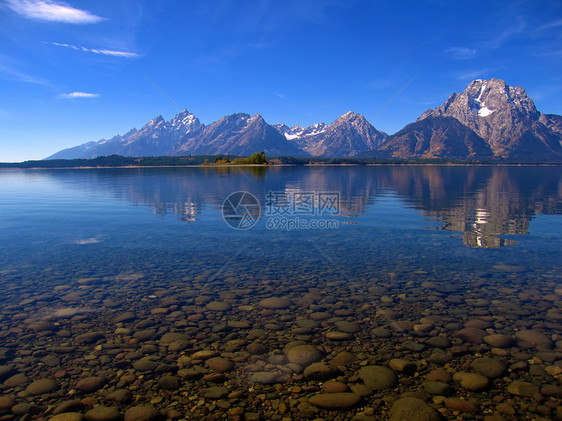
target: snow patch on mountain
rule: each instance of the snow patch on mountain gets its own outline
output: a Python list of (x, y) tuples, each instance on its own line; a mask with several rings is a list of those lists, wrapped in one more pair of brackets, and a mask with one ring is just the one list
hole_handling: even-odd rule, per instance
[(323, 133), (327, 130), (328, 125), (324, 123), (316, 123), (308, 127), (304, 128), (300, 126), (289, 127), (283, 124), (278, 124), (274, 126), (287, 140), (296, 140), (301, 139), (305, 137), (315, 136), (319, 135)]
[(495, 110), (491, 110), (485, 106), (484, 106), (478, 111), (478, 115), (481, 117), (486, 117), (493, 113), (494, 111)]

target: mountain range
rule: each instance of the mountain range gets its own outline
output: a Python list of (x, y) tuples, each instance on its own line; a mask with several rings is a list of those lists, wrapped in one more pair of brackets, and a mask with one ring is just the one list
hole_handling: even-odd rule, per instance
[(206, 126), (186, 109), (167, 122), (161, 115), (153, 119), (139, 130), (133, 129), (123, 135), (84, 144), (55, 153), (46, 159), (92, 158), (112, 154), (128, 156), (223, 155), (249, 155), (258, 151), (265, 151), (268, 156), (319, 157), (348, 157), (494, 159), (562, 161), (562, 116), (540, 113), (522, 87), (510, 87), (501, 79), (479, 80), (472, 81), (461, 94), (454, 93), (438, 108), (427, 110), (417, 120), (391, 136), (373, 127), (364, 116), (349, 111), (330, 124), (320, 123), (304, 128), (299, 126), (289, 127), (284, 124), (269, 125), (259, 113), (251, 116), (242, 112), (226, 116)]

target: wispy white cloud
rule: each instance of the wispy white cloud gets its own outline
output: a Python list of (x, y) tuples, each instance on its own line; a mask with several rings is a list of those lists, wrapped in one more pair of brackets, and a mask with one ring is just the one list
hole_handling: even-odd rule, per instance
[(33, 84), (47, 86), (50, 84), (43, 80), (30, 75), (15, 68), (0, 63), (0, 74), (2, 74), (10, 79)]
[(103, 49), (86, 49), (86, 51), (93, 52), (91, 53), (106, 55), (119, 57), (132, 58), (137, 57), (140, 55), (139, 54), (131, 52), (120, 51)]
[(557, 46), (544, 46), (542, 49), (535, 54), (536, 56), (549, 57), (562, 57), (562, 48), (561, 48)]
[(100, 22), (105, 19), (87, 11), (74, 8), (64, 2), (49, 0), (6, 0), (7, 6), (15, 12), (29, 19), (53, 22), (58, 22), (74, 24), (87, 24)]
[(476, 70), (467, 70), (458, 74), (457, 76), (458, 80), (463, 80), (461, 81), (469, 80), (473, 80), (478, 78), (488, 73), (489, 73), (489, 69), (478, 69)]
[(103, 55), (118, 57), (131, 58), (138, 57), (139, 54), (132, 52), (121, 51), (115, 50), (101, 49), (97, 49), (89, 48), (81, 46), (77, 46), (70, 44), (53, 42), (49, 44), (61, 47), (68, 48), (72, 49), (76, 51), (86, 52)]
[(430, 106), (437, 103), (439, 101), (433, 100), (426, 100), (420, 99), (422, 100), (406, 100), (405, 102), (409, 104), (417, 105)]
[(518, 17), (506, 27), (499, 33), (494, 36), (489, 37), (489, 39), (483, 43), (484, 48), (491, 49), (497, 49), (501, 47), (504, 43), (515, 36), (520, 34), (524, 32), (527, 26), (525, 21), (522, 17)]
[[(211, 21), (215, 24), (221, 19), (228, 19), (229, 23), (227, 30), (234, 30), (238, 36), (232, 38), (227, 42), (221, 44), (215, 48), (209, 48), (195, 60), (196, 64), (208, 70), (221, 73), (230, 62), (243, 56), (258, 51), (274, 48), (298, 28), (311, 24), (320, 25), (334, 25), (335, 21), (331, 16), (330, 9), (339, 9), (349, 7), (354, 3), (347, 0), (327, 0), (320, 2), (316, 0), (303, 0), (295, 2), (278, 2), (265, 0), (257, 2), (255, 6), (250, 11), (240, 7), (238, 2), (203, 2), (201, 22)], [(214, 26), (205, 24), (201, 29), (202, 34), (208, 33), (208, 29)]]
[(71, 99), (90, 98), (94, 98), (99, 97), (99, 94), (81, 92), (77, 91), (77, 92), (68, 93), (66, 94), (62, 94), (58, 95), (58, 98), (63, 99)]
[(459, 46), (455, 47), (451, 47), (445, 50), (445, 53), (450, 54), (452, 55), (453, 59), (458, 60), (467, 60), (472, 58), (476, 56), (477, 52), (477, 50), (472, 48), (471, 48)]
[(557, 27), (562, 26), (562, 19), (558, 19), (560, 20), (555, 20), (545, 24), (539, 27), (538, 30), (544, 30), (553, 28)]
[(367, 86), (369, 89), (378, 90), (385, 89), (396, 86), (397, 82), (397, 79), (395, 75), (391, 75), (393, 76), (387, 76), (376, 79), (370, 82)]
[[(513, 38), (524, 34), (528, 26), (522, 16), (516, 16), (507, 23), (503, 25), (499, 25), (491, 30), (487, 29), (478, 36), (483, 39), (477, 44), (479, 48), (473, 48), (465, 46), (456, 46), (450, 47), (444, 50), (445, 53), (450, 55), (453, 60), (468, 60), (472, 59), (478, 55), (498, 49)], [(477, 71), (470, 71), (466, 74), (475, 74)], [(467, 79), (460, 75), (459, 79)]]

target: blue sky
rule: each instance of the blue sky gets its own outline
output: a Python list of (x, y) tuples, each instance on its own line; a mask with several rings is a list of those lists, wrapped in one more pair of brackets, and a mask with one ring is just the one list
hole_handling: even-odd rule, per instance
[(441, 105), (452, 92), (461, 92), (472, 79), (496, 77), (525, 88), (541, 112), (562, 114), (562, 5), (561, 1), (367, 1), (339, 0), (220, 1), (68, 0), (0, 0), (0, 162), (42, 158), (66, 147), (113, 136), (144, 124), (161, 113), (167, 120), (185, 107), (207, 125), (226, 114), (241, 112), (262, 114), (267, 122), (306, 126), (318, 122), (330, 122), (350, 110), (363, 114), (376, 128), (393, 134), (427, 109)]

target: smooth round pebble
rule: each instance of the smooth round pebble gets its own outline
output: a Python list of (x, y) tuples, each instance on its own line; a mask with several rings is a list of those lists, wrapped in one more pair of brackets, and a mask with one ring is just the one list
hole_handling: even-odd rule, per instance
[(408, 420), (423, 421), (438, 421), (441, 419), (438, 413), (425, 403), (423, 400), (411, 397), (404, 397), (397, 400), (393, 405), (390, 411), (390, 421), (404, 421)]
[(307, 366), (322, 359), (323, 355), (319, 349), (312, 345), (298, 345), (293, 347), (287, 352), (287, 356), (290, 362), (298, 364), (303, 367)]
[(441, 336), (434, 336), (436, 337), (429, 338), (425, 343), (435, 348), (443, 348), (441, 349), (447, 348), (451, 346), (451, 342), (450, 341), (447, 337)]
[(261, 384), (274, 384), (276, 383), (278, 378), (279, 378), (279, 374), (278, 374), (274, 372), (265, 372), (261, 371), (263, 372), (256, 372), (251, 375), (250, 380), (253, 382)]
[(437, 381), (441, 382), (448, 383), (452, 380), (452, 375), (447, 371), (441, 368), (440, 368), (430, 371), (426, 376), (426, 380), (433, 382)]
[(102, 377), (96, 376), (92, 376), (79, 380), (77, 384), (76, 383), (76, 388), (84, 392), (90, 393), (98, 390), (102, 388), (106, 383), (106, 379)]
[(169, 390), (175, 390), (179, 388), (180, 386), (180, 382), (178, 377), (170, 375), (167, 375), (163, 376), (158, 380), (158, 384), (164, 389)]
[(334, 324), (339, 331), (347, 333), (355, 333), (359, 331), (360, 327), (356, 324), (352, 322), (344, 321), (339, 321)]
[(215, 357), (219, 355), (218, 351), (210, 349), (205, 349), (207, 350), (201, 350), (196, 352), (191, 355), (192, 359), (197, 360), (204, 360)]
[(228, 372), (229, 371), (233, 369), (234, 365), (232, 362), (224, 358), (220, 357), (214, 357), (206, 360), (205, 365), (206, 363), (206, 366), (220, 373)]
[(167, 346), (174, 342), (179, 341), (187, 341), (190, 339), (188, 335), (182, 333), (176, 332), (169, 332), (164, 334), (161, 338), (159, 342), (159, 344), (163, 346)]
[(312, 405), (325, 409), (346, 409), (354, 406), (358, 404), (362, 397), (353, 393), (344, 392), (342, 393), (334, 393), (318, 394), (310, 397), (308, 402)]
[(547, 336), (539, 331), (531, 330), (523, 330), (515, 333), (515, 337), (521, 341), (526, 342), (533, 345), (544, 345), (550, 347), (553, 343), (551, 339)]
[(438, 395), (449, 396), (455, 393), (455, 389), (450, 386), (446, 383), (440, 382), (427, 382), (423, 384), (424, 391), (432, 395)]
[(506, 348), (511, 346), (514, 342), (514, 338), (510, 336), (499, 334), (494, 334), (483, 337), (484, 341), (491, 346), (497, 348)]
[(510, 383), (507, 388), (508, 392), (514, 395), (528, 397), (532, 397), (539, 393), (539, 387), (533, 383), (522, 381), (517, 380)]
[(338, 393), (345, 392), (347, 389), (347, 385), (343, 383), (336, 381), (326, 381), (322, 386), (322, 390), (326, 393)]
[(119, 389), (112, 392), (106, 396), (106, 399), (109, 400), (121, 403), (127, 403), (131, 401), (133, 396), (132, 395), (132, 394), (129, 390), (125, 389)]
[(353, 337), (353, 335), (349, 333), (338, 331), (330, 331), (325, 334), (326, 339), (328, 339), (334, 341), (342, 341), (351, 340)]
[(488, 334), (484, 330), (474, 327), (466, 327), (456, 332), (456, 336), (462, 339), (466, 342), (477, 344), (481, 344), (483, 342), (484, 338)]
[(73, 412), (77, 412), (82, 411), (85, 405), (79, 400), (75, 399), (73, 400), (68, 400), (60, 403), (53, 411), (54, 415), (62, 413)]
[(391, 359), (388, 364), (391, 369), (395, 371), (407, 374), (414, 374), (417, 369), (417, 365), (413, 362), (407, 360), (401, 359)]
[(0, 410), (9, 410), (15, 403), (13, 397), (9, 396), (0, 396)]
[(398, 381), (395, 373), (387, 367), (381, 366), (372, 365), (363, 367), (358, 371), (358, 376), (362, 379), (366, 386), (373, 390), (378, 390), (387, 389), (395, 387)]
[(384, 338), (389, 338), (392, 336), (392, 332), (389, 330), (385, 328), (380, 327), (372, 330), (372, 332), (375, 337)]
[(54, 417), (49, 418), (49, 421), (82, 421), (84, 416), (80, 413), (76, 412), (65, 412), (67, 413), (63, 413), (52, 416)]
[(145, 405), (140, 405), (127, 409), (124, 416), (124, 421), (155, 421), (159, 420), (161, 416), (159, 412), (154, 407)]
[(88, 411), (84, 416), (84, 421), (118, 421), (121, 419), (121, 415), (117, 408), (111, 407), (101, 406), (97, 406)]
[(229, 393), (229, 389), (225, 387), (219, 386), (213, 386), (205, 389), (204, 389), (203, 393), (204, 397), (212, 399), (220, 399), (226, 397)]
[(290, 306), (291, 305), (291, 301), (287, 298), (283, 297), (272, 297), (261, 300), (259, 303), (260, 306), (267, 309), (284, 309)]
[(233, 307), (228, 303), (219, 301), (212, 301), (206, 305), (206, 309), (208, 310), (220, 312), (224, 312), (229, 310)]
[(479, 391), (487, 387), (489, 383), (489, 379), (486, 377), (479, 374), (466, 372), (458, 372), (453, 375), (453, 379), (463, 388), (470, 391)]
[(57, 389), (57, 384), (55, 380), (49, 379), (41, 379), (35, 381), (26, 387), (26, 391), (32, 395), (40, 395), (44, 394), (49, 393)]
[(335, 367), (329, 364), (322, 362), (310, 364), (304, 371), (303, 374), (306, 379), (319, 380), (327, 380), (336, 376), (338, 371)]
[(20, 373), (12, 376), (7, 379), (3, 382), (5, 387), (14, 387), (21, 386), (27, 383), (28, 379), (26, 375), (22, 373)]
[(482, 375), (490, 379), (494, 379), (498, 378), (502, 376), (506, 373), (507, 369), (506, 365), (502, 361), (497, 359), (483, 357), (485, 358), (476, 358), (472, 363), (472, 367), (477, 373)]

